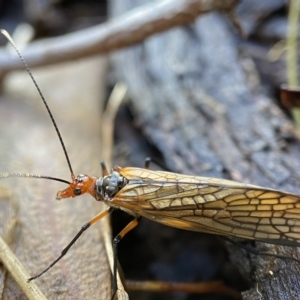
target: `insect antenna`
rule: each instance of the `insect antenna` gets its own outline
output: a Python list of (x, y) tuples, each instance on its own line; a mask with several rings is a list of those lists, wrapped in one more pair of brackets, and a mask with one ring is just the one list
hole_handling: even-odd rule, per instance
[(34, 178), (41, 179), (45, 179), (62, 182), (62, 183), (71, 184), (70, 182), (63, 179), (58, 178), (49, 176), (45, 176), (37, 174), (28, 173), (16, 172), (0, 172), (0, 178), (6, 178), (17, 177)]
[(76, 178), (75, 177), (74, 174), (66, 148), (59, 130), (52, 113), (45, 98), (42, 93), (28, 66), (20, 52), (9, 34), (6, 30), (1, 29), (0, 32), (5, 36), (16, 52), (20, 58), (27, 72), (31, 78), (43, 102), (49, 115), (53, 125), (57, 134), (63, 150), (71, 175), (72, 179)]

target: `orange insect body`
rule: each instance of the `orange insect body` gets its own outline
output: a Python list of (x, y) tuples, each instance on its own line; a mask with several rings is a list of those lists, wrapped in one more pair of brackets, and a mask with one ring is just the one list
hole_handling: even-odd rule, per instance
[(300, 196), (293, 194), (248, 184), (244, 184), (227, 180), (185, 175), (161, 171), (152, 171), (147, 169), (127, 167), (123, 168), (116, 166), (112, 173), (99, 179), (85, 175), (80, 175), (74, 179), (68, 188), (58, 193), (58, 199), (72, 197), (88, 192), (96, 199), (104, 202), (111, 207), (119, 208), (135, 216), (143, 216), (155, 221), (166, 225), (183, 229), (227, 236), (231, 236), (290, 246), (300, 246)]

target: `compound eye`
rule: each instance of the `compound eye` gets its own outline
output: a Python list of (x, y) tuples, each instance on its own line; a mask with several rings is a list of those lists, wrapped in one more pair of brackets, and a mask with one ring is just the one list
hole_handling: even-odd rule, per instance
[(73, 190), (74, 194), (75, 196), (76, 194), (76, 196), (81, 194), (82, 192), (80, 188), (76, 188)]

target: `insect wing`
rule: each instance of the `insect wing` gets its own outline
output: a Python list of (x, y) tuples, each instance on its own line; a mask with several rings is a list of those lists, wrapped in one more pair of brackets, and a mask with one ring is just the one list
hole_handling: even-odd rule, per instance
[(166, 225), (183, 229), (256, 240), (283, 245), (296, 246), (300, 245), (300, 196), (275, 190), (268, 189), (253, 185), (249, 185), (227, 180), (184, 175), (174, 173), (135, 168), (125, 168), (118, 171), (129, 181), (114, 198), (111, 202), (115, 205)]

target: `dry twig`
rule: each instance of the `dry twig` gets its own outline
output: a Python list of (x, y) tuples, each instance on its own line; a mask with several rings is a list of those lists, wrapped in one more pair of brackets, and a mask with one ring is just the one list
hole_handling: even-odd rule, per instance
[[(234, 8), (238, 4), (239, 0), (228, 0), (224, 1), (214, 0), (209, 1), (203, 0), (166, 0), (164, 1), (158, 1), (132, 10), (118, 18), (109, 21), (103, 24), (55, 38), (48, 39), (35, 42), (26, 47), (22, 52), (28, 64), (32, 67), (46, 65), (104, 53), (135, 44), (156, 33), (164, 31), (173, 27), (187, 24), (192, 22), (201, 14), (216, 10), (221, 10), (231, 13)], [(22, 68), (17, 57), (18, 56), (10, 57), (6, 50), (1, 49), (0, 54), (0, 68), (2, 72), (6, 72)]]

